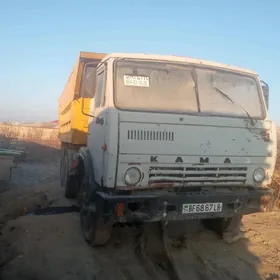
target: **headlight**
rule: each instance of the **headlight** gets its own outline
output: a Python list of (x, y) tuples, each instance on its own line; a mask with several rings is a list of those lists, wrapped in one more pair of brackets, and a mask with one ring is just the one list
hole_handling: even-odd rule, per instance
[(265, 179), (265, 170), (262, 168), (259, 168), (255, 169), (255, 170), (253, 174), (253, 178), (255, 182), (260, 183)]
[(141, 173), (139, 169), (135, 167), (132, 167), (130, 168), (126, 171), (124, 176), (124, 180), (127, 185), (134, 185), (138, 183), (140, 181), (141, 177)]

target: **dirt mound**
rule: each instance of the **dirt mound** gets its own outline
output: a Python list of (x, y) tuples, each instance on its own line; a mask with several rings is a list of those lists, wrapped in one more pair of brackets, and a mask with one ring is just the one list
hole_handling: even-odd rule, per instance
[[(38, 279), (43, 280), (47, 279), (95, 279), (94, 276), (100, 271), (93, 257), (91, 248), (86, 245), (80, 233), (79, 224), (79, 214), (65, 214), (55, 216), (42, 216), (22, 217), (8, 223), (3, 230), (3, 235), (5, 236), (6, 254), (5, 260), (2, 260), (2, 270), (0, 273), (3, 279)], [(82, 276), (87, 274), (87, 278)]]
[(14, 186), (16, 185), (11, 182), (6, 181), (2, 180), (0, 180), (0, 194), (8, 190), (13, 187), (16, 187)]
[[(47, 206), (49, 202), (47, 197), (45, 193), (41, 190), (29, 189), (20, 189), (15, 187), (5, 191), (0, 194), (0, 270), (8, 263), (17, 256), (17, 250), (14, 245), (14, 242), (10, 242), (6, 238), (13, 235), (13, 232), (16, 232), (14, 226), (9, 226), (3, 231), (4, 224), (10, 220), (15, 219), (28, 213), (28, 212), (32, 212), (40, 208)], [(17, 237), (21, 237), (21, 234), (18, 234)]]
[(278, 141), (278, 149), (276, 165), (272, 181), (271, 186), (274, 190), (275, 188), (277, 198), (276, 199), (275, 205), (279, 208), (280, 208), (280, 144)]
[(47, 206), (49, 202), (46, 193), (39, 189), (38, 190), (34, 189), (25, 189), (15, 188), (1, 193), (0, 200), (0, 229), (3, 224), (9, 220), (14, 219), (18, 217), (26, 214), (26, 213), (34, 211), (39, 208)]

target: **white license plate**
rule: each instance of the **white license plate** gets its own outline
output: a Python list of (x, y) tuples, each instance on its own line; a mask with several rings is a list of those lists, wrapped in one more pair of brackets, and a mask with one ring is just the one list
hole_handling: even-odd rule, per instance
[(183, 214), (196, 213), (211, 213), (222, 212), (223, 204), (224, 203), (201, 203), (197, 204), (183, 204), (182, 208), (182, 212)]

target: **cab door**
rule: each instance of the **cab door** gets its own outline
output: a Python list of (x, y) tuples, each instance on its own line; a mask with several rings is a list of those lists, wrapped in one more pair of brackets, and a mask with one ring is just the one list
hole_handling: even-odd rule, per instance
[(106, 69), (104, 65), (102, 65), (97, 69), (96, 86), (95, 96), (91, 103), (90, 114), (94, 116), (90, 118), (89, 127), (88, 143), (88, 147), (90, 152), (93, 165), (95, 179), (96, 183), (102, 186), (103, 185), (104, 167), (105, 148), (106, 128), (106, 104)]

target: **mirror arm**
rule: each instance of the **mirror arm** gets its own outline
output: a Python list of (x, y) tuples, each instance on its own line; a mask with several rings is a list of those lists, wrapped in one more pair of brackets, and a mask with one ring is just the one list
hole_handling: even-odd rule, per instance
[(269, 88), (269, 85), (265, 82), (263, 80), (259, 81)]
[[(263, 87), (262, 85), (262, 89), (264, 96), (267, 109), (269, 108), (269, 85), (265, 82), (262, 80), (259, 81), (264, 85)], [(265, 86), (267, 88), (267, 94), (265, 94), (264, 90)]]

